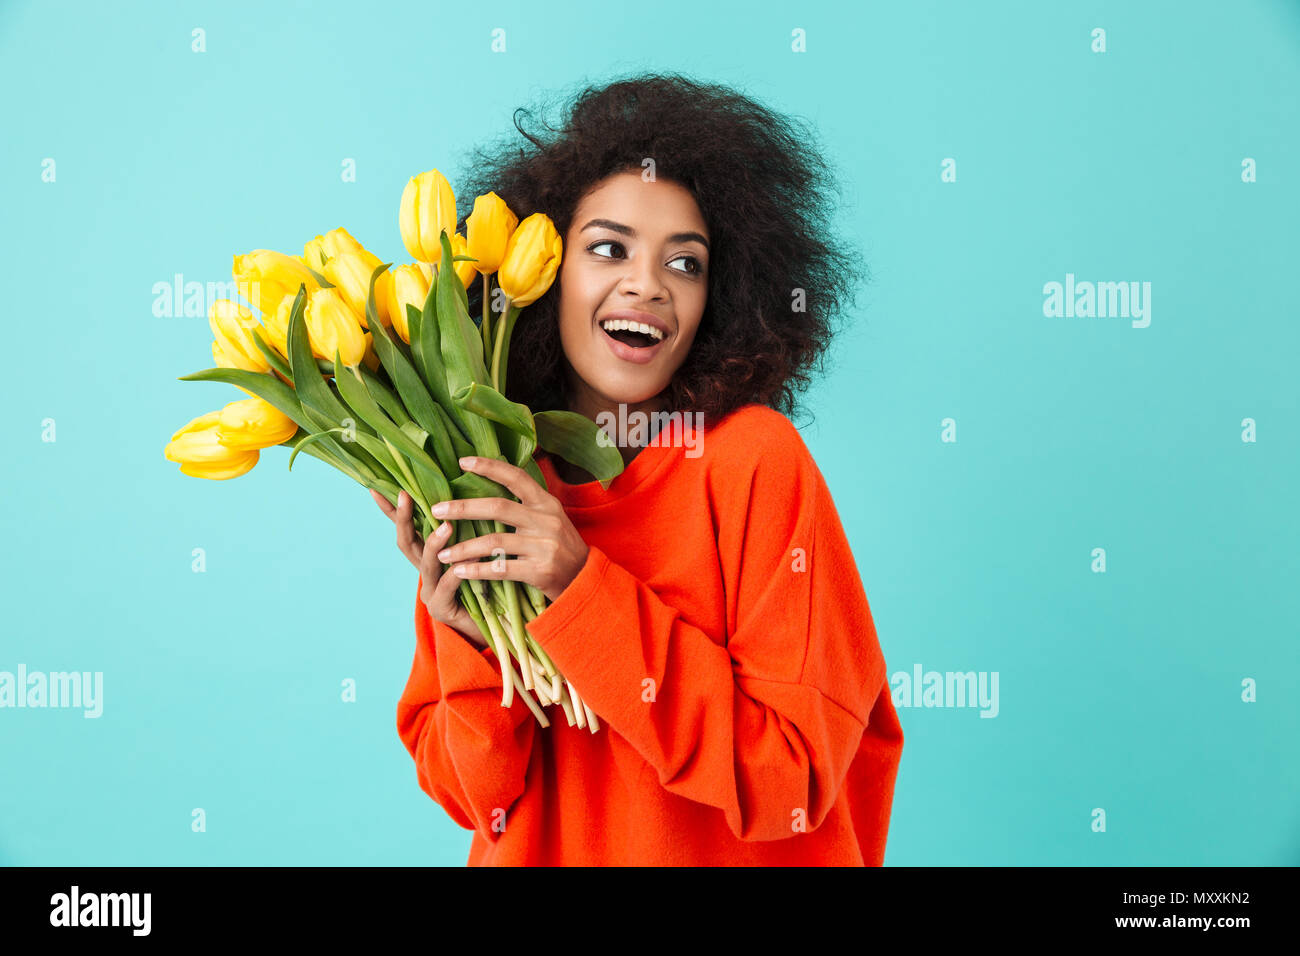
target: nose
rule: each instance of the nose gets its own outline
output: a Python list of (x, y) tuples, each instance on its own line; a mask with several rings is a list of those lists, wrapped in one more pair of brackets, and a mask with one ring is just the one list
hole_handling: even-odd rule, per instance
[(665, 296), (665, 287), (658, 271), (657, 263), (652, 257), (644, 254), (624, 259), (624, 270), (617, 287), (621, 293), (653, 301), (662, 300)]

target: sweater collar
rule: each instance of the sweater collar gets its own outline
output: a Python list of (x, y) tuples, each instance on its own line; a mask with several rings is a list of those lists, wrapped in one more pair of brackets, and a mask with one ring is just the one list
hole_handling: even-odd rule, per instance
[[(683, 455), (683, 430), (693, 428), (689, 423), (684, 426), (681, 417), (670, 420), (650, 442), (642, 448), (620, 474), (613, 479), (608, 489), (602, 488), (598, 480), (572, 485), (559, 478), (549, 453), (540, 455), (536, 461), (546, 480), (548, 490), (566, 509), (598, 507), (621, 500), (646, 483), (649, 478), (669, 462)], [(685, 433), (698, 439), (691, 430)]]

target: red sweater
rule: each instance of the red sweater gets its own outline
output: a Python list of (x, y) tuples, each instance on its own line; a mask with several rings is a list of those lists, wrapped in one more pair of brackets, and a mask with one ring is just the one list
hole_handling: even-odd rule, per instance
[(867, 599), (827, 485), (797, 430), (783, 414), (751, 404), (703, 430), (671, 425), (610, 484), (565, 484), (544, 455), (539, 460), (545, 479), (590, 548), (586, 563), (564, 593), (526, 628), (599, 717), (598, 732), (569, 725), (559, 704), (544, 708), (552, 726), (543, 729), (518, 697), (505, 709), (496, 657), (430, 617), (416, 594), (414, 666), (397, 708), (398, 733), (415, 761), (419, 786), (461, 826), (474, 831), (468, 865), (880, 865), (883, 861), (894, 787), (903, 741)]

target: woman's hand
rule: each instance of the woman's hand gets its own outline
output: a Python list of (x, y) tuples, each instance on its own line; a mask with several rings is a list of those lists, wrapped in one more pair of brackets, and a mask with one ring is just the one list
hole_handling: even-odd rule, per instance
[(422, 583), (419, 597), (433, 619), (453, 628), (479, 647), (488, 647), (478, 627), (457, 598), (457, 591), (462, 579), (452, 574), (444, 574), (436, 555), (447, 539), (452, 523), (444, 520), (427, 541), (421, 542), (415, 531), (412, 516), (412, 501), (405, 491), (400, 491), (398, 504), (395, 508), (379, 493), (372, 489), (371, 494), (379, 506), (396, 524), (398, 547), (422, 576)]
[[(451, 520), (470, 519), (492, 519), (514, 528), (514, 532), (494, 533), (462, 541), (437, 553), (437, 559), (451, 564), (454, 579), (482, 578), (520, 581), (534, 586), (554, 602), (586, 564), (589, 549), (557, 499), (546, 491), (525, 470), (499, 460), (481, 457), (460, 459), (460, 467), (500, 483), (520, 499), (516, 502), (503, 498), (460, 499), (439, 503), (432, 509), (434, 516)], [(476, 561), (479, 557), (499, 555), (499, 559), (488, 563)], [(505, 561), (505, 555), (519, 556)]]

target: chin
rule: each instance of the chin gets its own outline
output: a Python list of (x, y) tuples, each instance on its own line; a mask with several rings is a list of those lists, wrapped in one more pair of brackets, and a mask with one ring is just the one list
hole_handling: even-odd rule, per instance
[(632, 406), (649, 400), (660, 394), (667, 386), (667, 382), (648, 381), (644, 382), (629, 382), (625, 379), (620, 378), (612, 381), (598, 381), (594, 383), (596, 390), (607, 397), (613, 402)]

